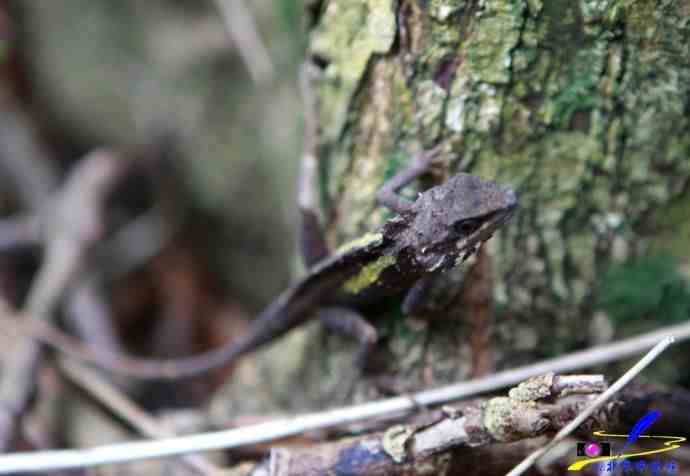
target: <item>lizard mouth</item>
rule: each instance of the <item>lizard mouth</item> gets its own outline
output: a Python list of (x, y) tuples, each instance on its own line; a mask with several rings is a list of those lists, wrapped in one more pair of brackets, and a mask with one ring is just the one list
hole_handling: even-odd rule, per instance
[(501, 209), (477, 218), (482, 220), (481, 225), (469, 234), (460, 239), (449, 237), (434, 244), (422, 248), (419, 252), (415, 253), (414, 260), (428, 272), (433, 272), (443, 269), (448, 269), (467, 259), (478, 251), (485, 242), (489, 240), (502, 225), (510, 219), (517, 207), (517, 203), (515, 200)]
[(434, 247), (424, 249), (421, 254), (418, 254), (415, 258), (428, 272), (432, 272), (442, 269), (447, 269), (452, 267), (458, 262), (458, 258), (462, 261), (467, 259), (478, 251), (482, 245), (492, 237), (496, 230), (502, 226), (511, 216), (514, 209), (510, 208), (496, 212), (489, 216), (484, 217), (484, 221), (481, 226), (469, 235), (458, 241), (447, 241), (439, 244)]
[(500, 228), (504, 223), (510, 219), (516, 207), (511, 207), (494, 213), (491, 216), (487, 217), (485, 222), (472, 234), (457, 242), (456, 246), (459, 254), (462, 254), (461, 258), (463, 262), (478, 251), (482, 245), (492, 237), (496, 230)]

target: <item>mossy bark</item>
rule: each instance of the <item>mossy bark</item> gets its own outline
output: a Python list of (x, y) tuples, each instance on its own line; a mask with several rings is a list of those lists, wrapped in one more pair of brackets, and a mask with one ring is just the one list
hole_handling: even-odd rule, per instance
[[(444, 174), (462, 169), (515, 186), (522, 206), (510, 224), (490, 242), (485, 259), (490, 259), (494, 321), (488, 345), (493, 349), (493, 368), (502, 368), (553, 355), (599, 340), (603, 313), (598, 313), (599, 295), (611, 266), (651, 252), (670, 252), (687, 265), (690, 159), (690, 0), (606, 0), (329, 0), (321, 2), (310, 37), (310, 53), (324, 69), (316, 87), (319, 104), (322, 207), (333, 246), (378, 227), (390, 213), (376, 206), (375, 193), (384, 180), (405, 165), (412, 153), (443, 141), (453, 158), (446, 161)], [(408, 390), (468, 377), (472, 370), (467, 330), (475, 318), (459, 297), (438, 321), (402, 320), (399, 312), (371, 317), (386, 337), (393, 372)], [(309, 403), (329, 405), (344, 391), (354, 343), (341, 353), (342, 339), (319, 336), (305, 352), (296, 382)], [(366, 391), (357, 395), (376, 395), (365, 379), (357, 379)], [(666, 220), (664, 210), (673, 210), (678, 220)]]

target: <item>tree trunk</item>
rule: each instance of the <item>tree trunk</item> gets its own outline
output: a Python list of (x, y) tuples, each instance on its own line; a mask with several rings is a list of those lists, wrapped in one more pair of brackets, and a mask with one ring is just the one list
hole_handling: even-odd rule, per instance
[[(413, 152), (446, 142), (450, 159), (426, 186), (460, 169), (509, 184), (518, 191), (521, 207), (510, 223), (493, 238), (473, 266), (433, 320), (402, 319), (396, 307), (390, 314), (370, 316), (385, 338), (381, 346), (389, 353), (386, 384), (393, 392), (408, 391), (523, 363), (609, 338), (630, 313), (615, 306), (628, 292), (659, 287), (659, 278), (673, 274), (679, 261), (688, 266), (690, 147), (690, 1), (608, 0), (551, 1), (531, 0), (327, 0), (316, 4), (309, 51), (324, 73), (316, 85), (320, 126), (318, 147), (322, 176), (322, 208), (332, 246), (378, 227), (391, 213), (375, 204), (375, 193), (383, 181), (404, 166)], [(284, 385), (277, 400), (291, 394), (294, 406), (329, 406), (340, 400), (379, 395), (383, 379), (362, 379), (351, 368), (356, 344), (322, 334), (316, 326), (291, 339), (293, 343), (294, 366), (278, 380)], [(663, 253), (675, 253), (676, 261), (626, 288), (628, 277), (609, 272), (621, 263), (643, 262)], [(625, 290), (607, 295), (609, 288)], [(690, 303), (686, 287), (683, 302)]]

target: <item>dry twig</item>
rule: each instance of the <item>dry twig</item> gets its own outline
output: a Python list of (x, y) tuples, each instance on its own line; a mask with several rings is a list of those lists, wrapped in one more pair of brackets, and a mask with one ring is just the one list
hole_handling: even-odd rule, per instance
[[(285, 460), (285, 450), (273, 454), (271, 465), (287, 464), (280, 474), (303, 474), (313, 471), (326, 473), (338, 464), (355, 464), (364, 460), (376, 464), (350, 470), (347, 474), (397, 474), (400, 469), (409, 470), (412, 466), (458, 446), (476, 446), (498, 441), (505, 442), (538, 435), (549, 429), (558, 428), (567, 420), (567, 416), (580, 411), (606, 387), (602, 376), (556, 376), (550, 374), (526, 382), (510, 392), (509, 397), (498, 397), (467, 406), (460, 411), (448, 408), (439, 420), (420, 425), (395, 425), (382, 433), (342, 442), (324, 444), (309, 450), (299, 451)], [(87, 451), (69, 450), (0, 456), (0, 474), (82, 467), (187, 453), (193, 451), (226, 448), (261, 441), (267, 430), (283, 429), (283, 436), (291, 435), (291, 427), (296, 421), (316, 427), (331, 419), (334, 413), (347, 413), (358, 407), (352, 407), (233, 430), (163, 439), (156, 442), (136, 442), (91, 448)], [(369, 408), (386, 406), (387, 401), (368, 404)], [(371, 453), (371, 458), (366, 457), (365, 452)], [(355, 459), (348, 460), (348, 453)]]
[(531, 454), (511, 471), (506, 476), (519, 476), (527, 470), (542, 456), (571, 434), (575, 430), (588, 418), (640, 373), (645, 368), (659, 356), (668, 346), (674, 342), (674, 336), (668, 336), (660, 342), (612, 385), (607, 391), (603, 393), (575, 418), (570, 423), (560, 430), (549, 444)]
[[(0, 169), (9, 180), (9, 186), (15, 191), (21, 206), (29, 211), (27, 217), (7, 218), (0, 222), (1, 248), (9, 251), (13, 247), (42, 244), (39, 235), (41, 228), (44, 233), (44, 243), (51, 229), (41, 222), (51, 217), (55, 210), (54, 199), (59, 195), (58, 188), (60, 177), (55, 160), (41, 144), (30, 119), (10, 97), (2, 97), (3, 115), (4, 119), (0, 125)], [(67, 292), (64, 300), (68, 310), (67, 317), (71, 319), (79, 335), (98, 348), (116, 352), (122, 350), (112, 328), (107, 306), (98, 283), (91, 273), (85, 273), (85, 276), (80, 276)]]
[(274, 74), (274, 68), (267, 50), (256, 27), (254, 19), (243, 0), (216, 0), (216, 4), (223, 18), (228, 34), (237, 47), (238, 52), (245, 64), (254, 82), (261, 84), (270, 81)]
[[(602, 375), (556, 376), (549, 374), (528, 380), (509, 392), (509, 396), (475, 401), (459, 408), (445, 407), (443, 415), (435, 421), (418, 425), (393, 425), (384, 432), (322, 444), (300, 449), (273, 449), (269, 463), (271, 473), (286, 476), (345, 473), (352, 475), (387, 476), (455, 473), (449, 452), (462, 447), (474, 448), (500, 442), (510, 442), (538, 436), (545, 432), (559, 429), (568, 420), (568, 416), (578, 412), (606, 388)], [(615, 407), (596, 416), (599, 422), (615, 419)]]
[[(39, 219), (45, 244), (44, 262), (30, 289), (24, 309), (29, 318), (48, 322), (52, 320), (60, 299), (76, 274), (81, 269), (91, 247), (102, 235), (104, 226), (101, 219), (101, 208), (106, 197), (124, 170), (124, 163), (107, 150), (98, 150), (90, 154), (79, 163), (49, 207), (42, 209)], [(33, 390), (42, 348), (39, 343), (31, 339), (22, 339), (13, 352), (7, 354), (0, 383), (0, 451), (6, 451), (13, 434), (15, 419), (22, 414)]]

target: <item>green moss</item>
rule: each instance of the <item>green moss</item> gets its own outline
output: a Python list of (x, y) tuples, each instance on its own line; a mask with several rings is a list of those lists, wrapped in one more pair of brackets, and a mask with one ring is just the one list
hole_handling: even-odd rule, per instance
[(395, 38), (396, 24), (392, 0), (352, 0), (347, 2), (329, 2), (318, 26), (312, 33), (310, 46), (311, 52), (328, 62), (322, 82), (319, 86), (320, 108), (319, 114), (323, 127), (322, 133), (325, 141), (333, 141), (337, 139), (346, 121), (352, 97), (373, 54), (388, 52)]
[(393, 143), (402, 143), (406, 142), (407, 138), (414, 136), (415, 126), (410, 119), (412, 117), (417, 106), (416, 98), (413, 89), (409, 87), (404, 77), (397, 68), (391, 75), (391, 95), (395, 98), (397, 105), (391, 112), (391, 133), (394, 139)]
[(669, 205), (664, 209), (664, 213), (659, 216), (656, 229), (658, 231), (652, 239), (652, 244), (651, 251), (655, 253), (667, 253), (677, 258), (678, 261), (682, 263), (686, 277), (690, 278), (690, 270), (687, 265), (690, 265), (690, 256), (688, 256), (688, 243), (690, 243), (690, 211), (690, 192), (686, 192), (685, 195)]
[(468, 60), (474, 79), (495, 84), (508, 83), (510, 79), (510, 69), (512, 62), (511, 54), (517, 45), (520, 38), (520, 32), (523, 25), (526, 6), (525, 2), (515, 2), (502, 0), (484, 1), (485, 7), (468, 45)]
[(542, 110), (542, 120), (548, 124), (554, 124), (559, 127), (568, 127), (574, 114), (579, 111), (588, 111), (597, 106), (599, 98), (597, 87), (599, 80), (599, 70), (603, 63), (601, 58), (592, 58), (592, 50), (588, 49), (582, 53), (578, 53), (580, 59), (575, 61), (578, 66), (573, 73), (573, 77), (567, 82), (567, 86), (557, 92)]
[(391, 179), (394, 175), (407, 165), (409, 161), (409, 156), (399, 149), (393, 152), (388, 154), (385, 156), (386, 166), (384, 175), (384, 179), (387, 180)]
[(528, 6), (530, 15), (534, 17), (538, 16), (541, 12), (544, 6), (544, 1), (542, 0), (526, 0), (527, 6)]
[(612, 266), (601, 281), (599, 289), (600, 295), (598, 303), (617, 324), (628, 324), (653, 318), (655, 322), (671, 323), (685, 321), (690, 314), (690, 288), (685, 278), (678, 272), (675, 260), (667, 255), (646, 256), (627, 263)]
[(433, 80), (426, 80), (419, 83), (416, 96), (417, 108), (417, 112), (414, 114), (413, 123), (420, 136), (427, 139), (421, 141), (424, 143), (430, 142), (439, 135), (443, 124), (441, 119), (444, 111), (444, 108), (448, 93)]
[(466, 6), (467, 0), (429, 0), (428, 7), (429, 14), (438, 20), (445, 21), (458, 11)]
[(587, 24), (603, 23), (614, 24), (620, 19), (624, 2), (617, 0), (582, 0), (580, 6), (584, 23)]

